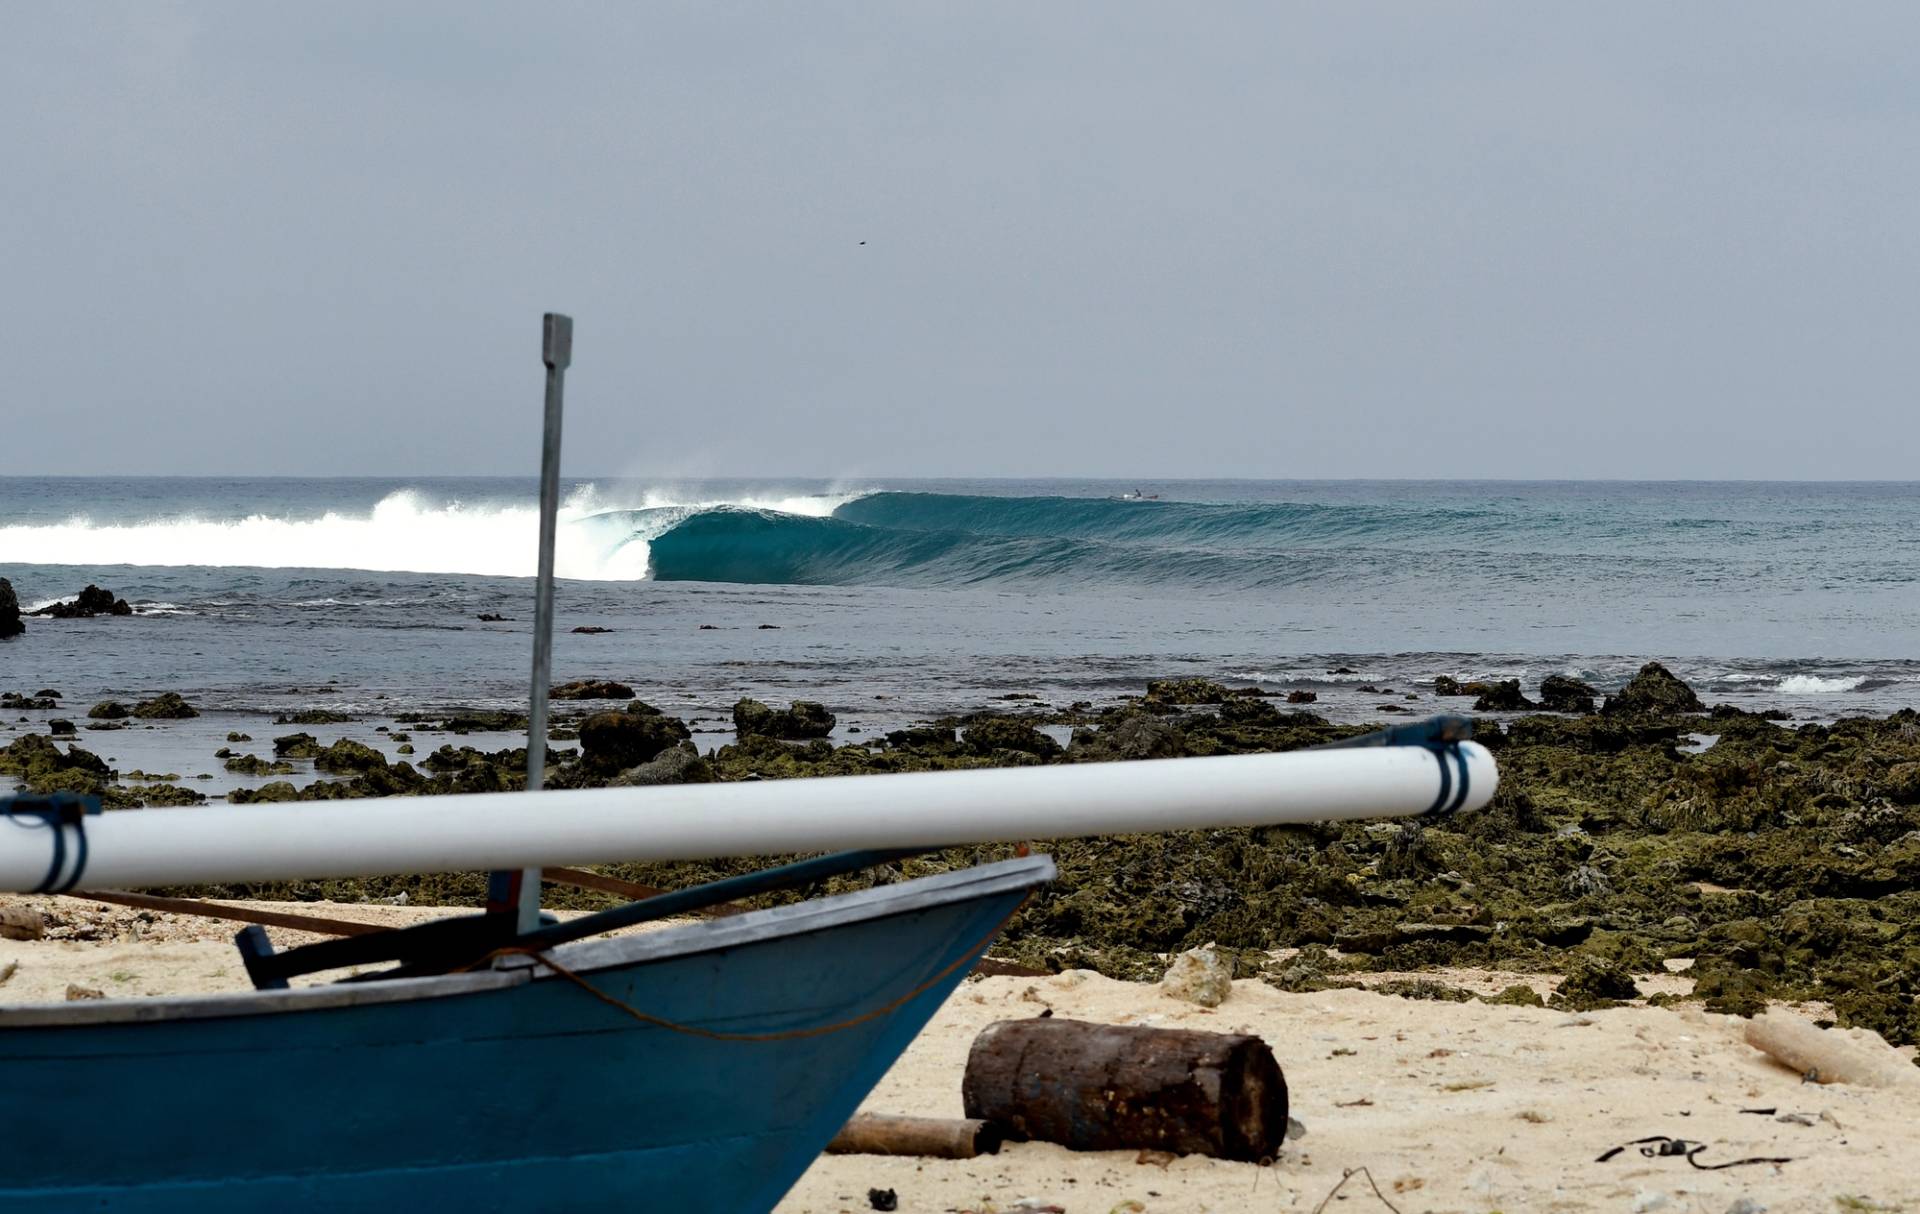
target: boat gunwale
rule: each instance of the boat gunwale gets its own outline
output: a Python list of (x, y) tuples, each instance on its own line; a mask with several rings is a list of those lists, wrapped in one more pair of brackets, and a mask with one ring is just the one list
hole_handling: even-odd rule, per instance
[[(590, 973), (690, 956), (815, 932), (969, 899), (1026, 890), (1052, 879), (1056, 871), (1050, 857), (1036, 854), (740, 914), (672, 926), (628, 936), (570, 943), (544, 953), (577, 973)], [(72, 1027), (226, 1018), (431, 1000), (506, 989), (558, 977), (529, 956), (506, 958), (502, 967), (476, 972), (214, 994), (91, 1000), (68, 1003), (0, 1004), (0, 1030)]]

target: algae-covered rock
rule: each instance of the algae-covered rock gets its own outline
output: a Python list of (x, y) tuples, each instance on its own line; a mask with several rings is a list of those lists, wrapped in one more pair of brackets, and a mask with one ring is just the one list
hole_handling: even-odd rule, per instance
[(1504, 987), (1498, 994), (1482, 997), (1484, 1002), (1495, 1005), (1512, 1006), (1543, 1007), (1545, 1002), (1534, 988), (1524, 983), (1514, 983)]
[(177, 807), (203, 804), (208, 798), (194, 790), (170, 784), (163, 783), (130, 787), (126, 790), (131, 796), (135, 805), (145, 807)]
[(67, 792), (98, 795), (114, 775), (107, 763), (92, 752), (70, 745), (64, 752), (48, 735), (26, 734), (0, 750), (0, 774), (15, 776), (32, 792), (42, 793)]
[(1176, 757), (1187, 754), (1186, 736), (1180, 728), (1156, 716), (1136, 710), (1124, 714), (1095, 731), (1076, 728), (1072, 736), (1070, 750), (1072, 757), (1081, 761), (1105, 761)]
[(804, 740), (828, 737), (837, 722), (834, 715), (818, 702), (795, 700), (786, 710), (778, 710), (751, 698), (743, 698), (734, 705), (732, 715), (737, 735), (743, 738), (753, 736), (787, 740)]
[(1473, 993), (1463, 988), (1433, 980), (1416, 978), (1412, 979), (1392, 979), (1376, 983), (1368, 988), (1376, 994), (1391, 995), (1409, 999), (1452, 1002), (1469, 1002), (1475, 998)]
[(1238, 694), (1219, 683), (1205, 678), (1192, 677), (1149, 681), (1143, 699), (1152, 704), (1179, 705), (1202, 704), (1220, 704)]
[(885, 735), (885, 741), (888, 746), (901, 749), (949, 753), (957, 749), (956, 730), (950, 726), (929, 726), (913, 727), (892, 731)]
[(175, 692), (167, 692), (138, 704), (132, 710), (132, 715), (137, 718), (148, 719), (184, 719), (198, 717), (200, 712)]
[(1541, 707), (1550, 711), (1572, 713), (1588, 713), (1593, 711), (1597, 692), (1591, 685), (1569, 676), (1556, 674), (1547, 676), (1541, 683), (1539, 691)]
[(300, 725), (321, 725), (353, 722), (356, 718), (349, 714), (327, 709), (306, 709), (290, 714), (284, 714), (276, 717), (274, 724), (279, 725), (295, 724)]
[(130, 714), (130, 710), (123, 704), (117, 701), (107, 700), (95, 704), (89, 709), (88, 714), (89, 719), (100, 720), (117, 720), (127, 718)]
[(386, 760), (378, 750), (359, 742), (348, 739), (341, 739), (313, 756), (315, 769), (337, 773), (350, 772), (361, 772), (386, 767)]
[(292, 783), (284, 781), (276, 781), (252, 790), (244, 789), (235, 789), (228, 793), (228, 801), (232, 804), (267, 803), (293, 802), (299, 799), (299, 792)]
[(1062, 753), (1059, 743), (1027, 722), (1013, 718), (990, 717), (968, 724), (962, 739), (975, 754), (990, 755), (997, 751), (1015, 751), (1049, 759)]
[(712, 782), (715, 777), (711, 766), (689, 745), (681, 744), (662, 751), (649, 761), (624, 771), (608, 782), (610, 786), (626, 786), (633, 787)]
[(1600, 711), (1605, 714), (1641, 714), (1655, 716), (1705, 712), (1705, 706), (1691, 688), (1657, 661), (1650, 661), (1616, 694), (1607, 698)]
[(1584, 958), (1554, 989), (1551, 999), (1551, 1006), (1572, 1011), (1594, 1010), (1617, 1006), (1622, 1002), (1640, 997), (1640, 993), (1631, 975), (1617, 964), (1598, 958)]
[(277, 757), (287, 759), (312, 759), (321, 753), (322, 749), (315, 737), (309, 733), (302, 732), (278, 737), (273, 740), (274, 753)]
[(267, 761), (251, 754), (228, 757), (224, 763), (225, 770), (235, 774), (251, 776), (291, 774), (294, 770), (292, 764), (282, 761)]
[(676, 718), (663, 715), (610, 711), (593, 714), (581, 722), (579, 729), (581, 746), (586, 762), (609, 773), (625, 771), (647, 762), (663, 751), (689, 740), (692, 733)]
[(555, 700), (587, 700), (608, 699), (631, 700), (635, 695), (634, 689), (628, 685), (608, 680), (576, 680), (551, 687), (548, 698)]
[(1212, 944), (1184, 951), (1176, 957), (1161, 979), (1161, 990), (1170, 996), (1207, 1007), (1217, 1007), (1232, 994), (1232, 965)]

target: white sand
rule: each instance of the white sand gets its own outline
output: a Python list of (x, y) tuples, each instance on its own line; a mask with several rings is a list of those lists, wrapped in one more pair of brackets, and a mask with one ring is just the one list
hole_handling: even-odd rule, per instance
[[(1079, 1214), (1314, 1210), (1347, 1169), (1365, 1166), (1400, 1211), (1664, 1211), (1721, 1214), (1743, 1196), (1776, 1211), (1920, 1210), (1920, 1084), (1896, 1091), (1805, 1084), (1740, 1041), (1740, 1021), (1687, 1009), (1632, 1007), (1575, 1016), (1549, 1010), (1408, 1000), (1358, 991), (1287, 995), (1256, 981), (1237, 982), (1231, 1000), (1212, 1012), (1173, 1000), (1154, 988), (1073, 972), (1050, 978), (969, 980), (883, 1081), (865, 1107), (876, 1112), (959, 1117), (961, 1076), (972, 1037), (988, 1022), (1042, 1012), (1090, 1020), (1257, 1033), (1271, 1044), (1288, 1077), (1294, 1114), (1308, 1129), (1272, 1168), (1187, 1157), (1162, 1166), (1137, 1162), (1134, 1152), (1074, 1153), (1046, 1144), (1011, 1144), (998, 1155), (959, 1161), (823, 1156), (779, 1207), (781, 1214), (833, 1214), (868, 1210), (868, 1188), (894, 1189), (906, 1214), (1017, 1210), (1024, 1198)], [(52, 910), (55, 933), (91, 939), (0, 940), (0, 968), (18, 967), (0, 987), (0, 1003), (60, 1000), (70, 982), (118, 996), (245, 989), (245, 977), (230, 943), (233, 925), (53, 900), (10, 899)], [(1644, 1158), (1631, 1150), (1604, 1164), (1594, 1159), (1610, 1146), (1657, 1133), (1709, 1144), (1703, 1164), (1755, 1155), (1791, 1157), (1791, 1163), (1702, 1172), (1681, 1158)], [(411, 922), (436, 914), (428, 908), (271, 904), (276, 908), (374, 922)], [(1328, 1208), (1358, 1214), (1388, 1210), (1356, 1175)], [(1506, 984), (1509, 976), (1465, 972), (1433, 976), (1488, 990)], [(1804, 1115), (1809, 1126), (1739, 1111), (1753, 1106)], [(274, 929), (283, 947), (304, 937)]]

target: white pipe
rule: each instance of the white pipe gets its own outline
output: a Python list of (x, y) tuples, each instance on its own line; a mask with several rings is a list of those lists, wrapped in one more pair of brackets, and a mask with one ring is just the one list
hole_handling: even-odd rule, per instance
[[(88, 858), (84, 873), (72, 874), (75, 834), (70, 826), (61, 883), (106, 888), (463, 871), (636, 860), (666, 860), (1007, 841), (1218, 827), (1294, 824), (1425, 813), (1441, 795), (1441, 759), (1422, 747), (1384, 747), (1238, 756), (593, 790), (457, 795), (284, 805), (111, 812), (86, 818)], [(31, 891), (45, 880), (52, 857), (51, 831), (19, 817), (0, 823), (0, 891)], [(1478, 744), (1464, 742), (1446, 764), (1450, 805), (1464, 766), (1469, 791), (1457, 809), (1486, 805), (1498, 784), (1494, 758)]]

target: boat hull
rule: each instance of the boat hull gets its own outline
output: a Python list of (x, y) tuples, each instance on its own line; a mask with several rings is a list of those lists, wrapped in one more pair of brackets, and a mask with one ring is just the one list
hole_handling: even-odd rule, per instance
[[(0, 1098), (15, 1146), (0, 1162), (0, 1207), (8, 1210), (247, 1211), (276, 1207), (349, 1211), (419, 1207), (506, 1211), (630, 1208), (750, 1211), (771, 1209), (924, 1025), (1025, 896), (1052, 873), (1045, 859), (1011, 862), (789, 907), (558, 950), (552, 955), (594, 990), (544, 969), (193, 1000), (157, 1000), (0, 1011)], [(639, 1020), (607, 998), (675, 1027)]]

